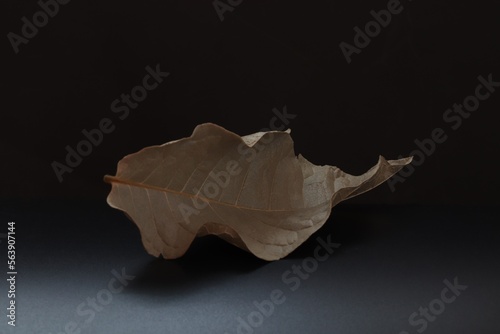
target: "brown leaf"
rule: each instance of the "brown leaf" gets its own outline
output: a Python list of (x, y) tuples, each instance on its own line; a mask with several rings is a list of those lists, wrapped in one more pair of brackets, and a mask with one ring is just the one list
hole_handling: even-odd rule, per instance
[(357, 176), (350, 175), (333, 166), (316, 166), (301, 156), (295, 156), (289, 130), (284, 132), (279, 131), (261, 132), (241, 137), (214, 124), (206, 123), (196, 127), (191, 137), (181, 139), (158, 146), (152, 146), (125, 157), (119, 162), (116, 176), (105, 176), (105, 181), (112, 184), (112, 189), (107, 199), (109, 205), (125, 212), (139, 227), (145, 249), (152, 255), (172, 259), (180, 257), (185, 253), (196, 236), (213, 234), (265, 260), (277, 260), (289, 254), (325, 223), (334, 205), (371, 189), (382, 183), (410, 162), (411, 158), (387, 161), (380, 156), (378, 163), (363, 175)]

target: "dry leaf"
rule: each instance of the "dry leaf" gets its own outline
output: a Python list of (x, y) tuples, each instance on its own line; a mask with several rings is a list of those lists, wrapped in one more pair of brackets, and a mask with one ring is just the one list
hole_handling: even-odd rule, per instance
[(352, 176), (333, 166), (316, 166), (302, 157), (294, 155), (293, 142), (288, 131), (261, 132), (241, 137), (214, 124), (207, 123), (197, 126), (191, 136), (161, 145), (148, 147), (125, 157), (119, 162), (116, 176), (105, 176), (105, 181), (112, 184), (112, 189), (107, 199), (109, 205), (125, 212), (139, 227), (144, 245), (149, 254), (170, 259), (178, 258), (186, 252), (195, 237), (213, 234), (265, 260), (275, 260), (285, 257), (322, 226), (329, 217), (332, 207), (341, 201), (363, 193), (382, 183), (410, 162), (411, 158), (387, 161), (380, 156), (378, 163), (363, 175)]

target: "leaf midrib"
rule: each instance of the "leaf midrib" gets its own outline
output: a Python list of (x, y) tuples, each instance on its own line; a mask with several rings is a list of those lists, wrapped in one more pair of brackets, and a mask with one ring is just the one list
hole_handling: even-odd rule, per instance
[[(177, 191), (148, 184), (122, 179), (118, 177), (109, 175), (104, 175), (104, 182), (111, 184), (116, 183), (122, 184), (135, 187), (154, 190), (174, 194), (190, 198), (191, 199), (195, 198), (203, 200), (208, 202), (226, 206), (233, 208), (255, 211), (268, 212), (294, 212), (311, 209), (312, 208), (300, 208), (288, 210), (279, 210), (263, 209), (247, 207), (219, 201), (208, 198), (203, 196), (195, 195), (189, 193)], [(322, 203), (317, 206), (323, 205), (325, 203)]]

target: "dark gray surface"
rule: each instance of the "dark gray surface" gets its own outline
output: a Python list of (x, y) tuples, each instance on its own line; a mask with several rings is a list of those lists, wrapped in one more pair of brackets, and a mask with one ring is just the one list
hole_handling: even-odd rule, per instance
[[(499, 333), (500, 329), (497, 314), (500, 308), (499, 231), (497, 210), (493, 208), (441, 207), (394, 207), (341, 206), (334, 208), (330, 219), (321, 230), (287, 258), (271, 263), (264, 262), (216, 238), (198, 239), (183, 258), (173, 261), (152, 258), (143, 250), (137, 228), (121, 213), (108, 207), (102, 202), (48, 202), (39, 204), (6, 202), (2, 204), (1, 221), (13, 220), (17, 221), (18, 253), (18, 316), (16, 329), (8, 328), (5, 319), (0, 323), (0, 331), (4, 333), (61, 333), (66, 324), (74, 321), (83, 333), (237, 333), (238, 317), (245, 319), (257, 309), (253, 303), (269, 299), (273, 290), (280, 289), (286, 298), (261, 325), (253, 329), (254, 333), (399, 333), (404, 330), (415, 334), (423, 325), (411, 326), (408, 321), (410, 315), (441, 296), (445, 280), (453, 281), (456, 276), (459, 283), (468, 287), (429, 324), (424, 333)], [(326, 240), (329, 236), (341, 246), (293, 291), (282, 279), (283, 274), (314, 254), (318, 237)], [(123, 269), (135, 278), (88, 322), (89, 315), (79, 316), (76, 309), (89, 298), (95, 298), (101, 289), (106, 289), (114, 271)], [(5, 292), (6, 286), (3, 282), (0, 288)]]

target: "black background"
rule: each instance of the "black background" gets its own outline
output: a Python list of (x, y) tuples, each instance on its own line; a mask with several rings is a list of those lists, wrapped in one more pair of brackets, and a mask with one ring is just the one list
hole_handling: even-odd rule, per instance
[[(269, 126), (273, 108), (282, 109), (286, 104), (288, 112), (298, 116), (290, 123), (297, 151), (314, 163), (336, 165), (351, 173), (362, 173), (375, 163), (379, 154), (391, 159), (408, 155), (415, 147), (414, 140), (428, 138), (434, 128), (443, 127), (450, 137), (415, 172), (393, 196), (386, 185), (356, 200), (360, 203), (455, 203), (494, 204), (500, 178), (492, 176), (500, 165), (495, 153), (500, 141), (497, 91), (454, 132), (442, 119), (444, 111), (474, 93), (478, 76), (492, 74), (494, 80), (500, 81), (498, 32), (499, 24), (495, 3), (414, 2), (403, 5), (403, 11), (348, 64), (338, 45), (343, 41), (353, 44), (355, 26), (362, 26), (371, 19), (370, 10), (385, 9), (387, 2), (296, 2), (242, 3), (221, 22), (210, 2), (152, 1), (143, 4), (83, 1), (68, 3), (33, 39), (15, 54), (7, 39), (3, 43), (7, 69), (3, 76), (6, 94), (2, 116), (1, 153), (4, 158), (1, 195), (5, 198), (61, 196), (103, 198), (110, 188), (101, 182), (103, 174), (113, 174), (119, 159), (144, 147), (188, 136), (198, 123), (213, 122), (241, 135), (252, 133)], [(74, 148), (82, 138), (81, 130), (95, 128), (105, 116), (116, 122), (116, 128), (60, 185), (51, 166), (52, 161), (64, 162), (66, 144)], [(172, 74), (121, 123), (110, 108), (111, 102), (142, 82), (146, 66), (156, 66)], [(35, 2), (11, 2), (4, 30), (20, 33), (23, 15), (29, 17), (39, 9)]]
[[(27, 272), (23, 287), (28, 291), (52, 277), (62, 296), (73, 296), (63, 283), (78, 289), (82, 268), (98, 267), (88, 289), (73, 301), (62, 300), (43, 311), (49, 300), (25, 297), (25, 327), (45, 333), (60, 328), (49, 319), (68, 303), (71, 313), (81, 300), (107, 282), (109, 270), (127, 265), (119, 250), (133, 254), (134, 266), (146, 266), (152, 259), (142, 250), (138, 233), (123, 215), (105, 206), (105, 198), (111, 187), (101, 181), (105, 174), (114, 174), (119, 159), (144, 147), (189, 136), (198, 123), (213, 122), (243, 136), (268, 127), (275, 107), (297, 116), (290, 123), (296, 151), (315, 164), (335, 165), (352, 174), (363, 173), (376, 163), (379, 154), (391, 159), (409, 155), (416, 147), (414, 141), (429, 138), (433, 129), (442, 128), (448, 137), (393, 193), (386, 183), (338, 208), (339, 227), (324, 227), (323, 236), (334, 230), (345, 249), (328, 262), (332, 262), (368, 237), (375, 245), (367, 253), (394, 244), (393, 252), (401, 252), (401, 240), (413, 240), (413, 234), (434, 240), (423, 254), (434, 264), (451, 270), (442, 272), (423, 265), (402, 277), (424, 277), (427, 283), (418, 287), (430, 295), (410, 294), (410, 286), (403, 286), (392, 295), (405, 310), (396, 316), (355, 319), (374, 332), (403, 331), (407, 315), (439, 295), (441, 280), (474, 271), (477, 285), (492, 283), (483, 296), (471, 299), (464, 307), (484, 316), (471, 316), (472, 311), (446, 312), (440, 329), (428, 328), (428, 332), (460, 331), (453, 324), (460, 318), (465, 329), (480, 328), (479, 333), (493, 333), (493, 321), (485, 315), (496, 305), (485, 294), (499, 294), (490, 277), (498, 277), (498, 242), (493, 240), (497, 217), (500, 160), (498, 156), (500, 87), (455, 131), (442, 119), (445, 111), (474, 93), (480, 75), (500, 82), (499, 5), (495, 2), (415, 1), (403, 3), (403, 10), (348, 64), (339, 46), (341, 42), (353, 43), (355, 26), (363, 27), (372, 18), (369, 11), (387, 8), (387, 1), (244, 1), (231, 12), (225, 12), (222, 23), (210, 1), (162, 1), (132, 2), (71, 0), (16, 54), (6, 36), (2, 44), (2, 109), (0, 127), (0, 190), (2, 221), (17, 220), (20, 240), (26, 236), (18, 254)], [(229, 280), (244, 279), (249, 295), (234, 299), (253, 301), (260, 289), (248, 280), (254, 268), (254, 258), (210, 238), (208, 244), (199, 245), (180, 266), (188, 265), (187, 276), (169, 276), (168, 283), (206, 275), (213, 271)], [(74, 147), (84, 138), (80, 131), (96, 128), (103, 117), (112, 119), (117, 128), (59, 183), (51, 165), (55, 160), (64, 163), (67, 145)], [(142, 82), (147, 66), (156, 67), (171, 74), (123, 121), (111, 111), (110, 103)], [(147, 330), (149, 320), (160, 327), (152, 332), (181, 332), (180, 328), (162, 327), (161, 320), (144, 318), (140, 311), (125, 319), (122, 313), (127, 304), (115, 303), (113, 314), (84, 328), (86, 332), (113, 332), (113, 324), (128, 320), (140, 321)], [(30, 18), (40, 9), (36, 1), (7, 1), (2, 12), (2, 32), (21, 34), (22, 16)], [(234, 317), (218, 329), (200, 325), (216, 323), (217, 314), (198, 318), (199, 327), (188, 327), (194, 332), (216, 332), (223, 328), (235, 328)], [(159, 275), (177, 262), (160, 261), (149, 264), (140, 282)], [(310, 293), (337, 290), (326, 283), (331, 272), (318, 273), (324, 279), (310, 284)], [(339, 322), (328, 327), (333, 333), (359, 333), (363, 327)], [(279, 317), (274, 327), (260, 327), (261, 332), (299, 329)], [(243, 274), (225, 276), (225, 264), (247, 263)], [(395, 258), (389, 268), (409, 262), (420, 250)], [(308, 323), (315, 320), (290, 307), (286, 315)], [(288, 261), (301, 261), (315, 246), (314, 240)], [(223, 254), (212, 268), (204, 254), (210, 249)], [(264, 266), (278, 278), (283, 266), (275, 263)], [(375, 301), (354, 306), (349, 312), (375, 308)], [(465, 261), (464, 267), (450, 265), (467, 254), (478, 256)], [(380, 235), (369, 231), (386, 231), (395, 238), (381, 242)], [(458, 226), (455, 239), (446, 237), (445, 228)], [(475, 252), (458, 248), (461, 243), (484, 248)], [(188, 288), (177, 290), (180, 305), (184, 293), (195, 299)], [(146, 293), (133, 302), (149, 304), (151, 295)], [(118, 241), (112, 231), (129, 228)], [(367, 262), (353, 258), (351, 264), (358, 268)], [(170, 293), (156, 281), (160, 296)], [(301, 310), (320, 307), (311, 300)], [(376, 219), (381, 206), (388, 219)], [(479, 262), (485, 265), (482, 271), (469, 267)], [(67, 269), (75, 276), (54, 275)], [(216, 287), (219, 296), (224, 294), (224, 284)], [(66, 258), (68, 267), (54, 259)], [(90, 242), (77, 233), (89, 233)], [(349, 218), (352, 212), (363, 218)], [(56, 266), (35, 266), (41, 262)], [(406, 226), (399, 232), (397, 222)], [(310, 332), (322, 330), (311, 325)]]

